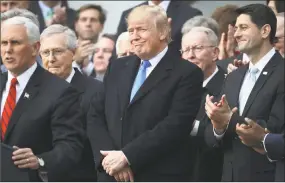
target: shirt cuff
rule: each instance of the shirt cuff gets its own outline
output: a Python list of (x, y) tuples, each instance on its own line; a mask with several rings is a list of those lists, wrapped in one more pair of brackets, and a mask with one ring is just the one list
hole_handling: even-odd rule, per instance
[(223, 137), (227, 129), (228, 129), (228, 124), (225, 130), (223, 130), (215, 129), (213, 126), (213, 130), (214, 136), (215, 136), (217, 140), (221, 140)]
[(265, 143), (266, 138), (269, 133), (265, 134), (265, 135), (262, 142), (263, 144), (264, 149), (267, 155), (267, 159), (271, 162), (275, 162), (278, 160), (273, 160), (269, 158), (268, 154)]
[(82, 68), (83, 73), (87, 75), (88, 76), (90, 76), (92, 74), (93, 68), (94, 70), (93, 63), (91, 62), (89, 62), (87, 66)]
[(194, 126), (190, 134), (190, 136), (197, 136), (198, 131), (199, 127), (200, 121), (196, 120), (194, 122)]

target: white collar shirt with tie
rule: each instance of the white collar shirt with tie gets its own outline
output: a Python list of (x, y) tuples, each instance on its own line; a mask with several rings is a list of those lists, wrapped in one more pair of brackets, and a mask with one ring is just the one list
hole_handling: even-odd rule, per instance
[[(18, 102), (29, 80), (35, 71), (37, 67), (37, 63), (35, 62), (32, 66), (23, 73), (17, 77), (16, 78), (18, 82), (16, 85), (16, 103)], [(2, 115), (2, 114), (7, 97), (8, 97), (10, 85), (11, 85), (11, 81), (14, 77), (12, 75), (10, 71), (8, 71), (8, 77), (5, 88), (3, 91), (2, 95), (1, 108), (1, 117)]]
[(263, 57), (254, 65), (253, 66), (252, 62), (249, 62), (249, 68), (245, 75), (242, 86), (241, 87), (239, 95), (239, 112), (240, 116), (242, 115), (243, 111), (251, 92), (255, 84), (264, 68), (268, 63), (275, 53), (275, 49), (273, 48)]
[[(170, 3), (170, 0), (164, 0), (157, 5), (159, 6), (165, 10), (166, 12), (168, 8)], [(148, 5), (155, 5), (152, 1), (148, 1)]]

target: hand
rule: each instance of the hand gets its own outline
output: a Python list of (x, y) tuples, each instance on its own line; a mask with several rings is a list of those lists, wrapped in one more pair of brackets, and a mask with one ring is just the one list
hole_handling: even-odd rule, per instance
[(246, 61), (242, 61), (237, 59), (234, 59), (233, 65), (231, 62), (228, 66), (227, 69), (228, 74), (237, 69), (237, 68), (247, 64), (247, 62)]
[(109, 176), (115, 176), (113, 175), (120, 171), (128, 165), (127, 159), (122, 151), (100, 151), (101, 153), (104, 157), (103, 162), (102, 160), (102, 165), (107, 174), (111, 175)]
[(237, 111), (237, 109), (236, 107), (231, 110), (226, 99), (226, 97), (227, 96), (223, 95), (220, 101), (216, 103), (214, 103), (212, 102), (213, 98), (213, 96), (209, 97), (211, 96), (207, 95), (206, 98), (205, 110), (208, 117), (210, 118), (214, 128), (220, 130), (225, 130), (230, 120), (233, 113)]
[(39, 169), (39, 165), (38, 158), (35, 156), (30, 148), (19, 148), (15, 146), (12, 147), (15, 149), (17, 149), (13, 152), (12, 156), (12, 160), (13, 160), (15, 165), (19, 167), (17, 168), (29, 168), (35, 170)]
[(94, 49), (94, 44), (89, 40), (83, 40), (85, 41), (80, 41), (78, 44), (78, 46), (75, 52), (75, 54), (73, 58), (73, 60), (75, 60), (80, 66), (84, 66), (87, 64), (85, 63), (84, 65), (84, 61), (87, 60), (88, 60), (89, 63), (88, 56), (92, 54), (95, 48)]
[(237, 69), (238, 67), (237, 68), (234, 64), (230, 63), (227, 68), (227, 72), (228, 74)]
[(245, 122), (247, 123), (247, 128), (243, 128), (245, 127), (241, 126), (245, 124), (237, 124), (236, 127), (236, 132), (241, 140), (242, 143), (248, 146), (253, 147), (260, 147), (260, 143), (264, 138), (264, 137), (268, 131), (262, 127), (252, 120), (251, 119), (245, 118)]
[(234, 28), (230, 23), (228, 26), (227, 40), (226, 43), (226, 53), (227, 57), (231, 57), (234, 56), (236, 46), (236, 42), (234, 36), (235, 30), (234, 32)]
[(66, 23), (67, 16), (66, 13), (66, 7), (56, 7), (54, 11), (53, 19), (52, 20), (52, 24), (61, 24), (65, 25)]
[(114, 178), (117, 180), (115, 181), (122, 182), (134, 182), (134, 179), (132, 169), (131, 171), (130, 167), (127, 167), (125, 168), (119, 172), (114, 175)]

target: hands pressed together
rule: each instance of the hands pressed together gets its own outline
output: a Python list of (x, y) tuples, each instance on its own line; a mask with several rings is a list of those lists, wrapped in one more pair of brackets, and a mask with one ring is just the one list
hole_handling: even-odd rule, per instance
[(101, 151), (101, 153), (104, 157), (102, 164), (103, 169), (105, 170), (107, 174), (114, 177), (117, 181), (121, 181), (124, 182), (129, 181), (133, 182), (134, 180), (133, 172), (132, 171), (129, 165), (126, 157), (122, 151)]

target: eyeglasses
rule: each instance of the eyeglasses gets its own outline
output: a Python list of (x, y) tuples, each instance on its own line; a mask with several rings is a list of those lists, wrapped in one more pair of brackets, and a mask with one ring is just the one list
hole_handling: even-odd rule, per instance
[(183, 50), (183, 49), (180, 50), (181, 54), (186, 54), (184, 53), (189, 54), (191, 50), (195, 53), (199, 53), (200, 52), (206, 48), (214, 47), (216, 46), (208, 46), (196, 45), (198, 46), (186, 47), (187, 48)]
[(59, 56), (60, 56), (68, 49), (62, 49), (58, 48), (56, 49), (48, 50), (44, 50), (40, 52), (41, 56), (45, 57), (49, 57), (50, 55), (51, 54), (56, 57)]
[(274, 43), (278, 43), (280, 39), (284, 38), (284, 36), (279, 36), (281, 37), (274, 37)]

